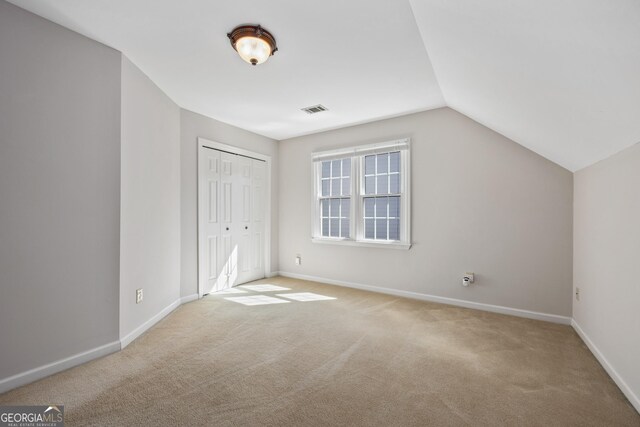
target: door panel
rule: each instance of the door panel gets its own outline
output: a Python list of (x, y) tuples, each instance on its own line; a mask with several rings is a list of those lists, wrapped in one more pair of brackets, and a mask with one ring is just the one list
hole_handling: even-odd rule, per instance
[(238, 214), (234, 218), (239, 243), (238, 250), (238, 266), (239, 268), (237, 282), (239, 284), (252, 280), (250, 273), (250, 244), (251, 195), (252, 173), (252, 160), (246, 157), (238, 156), (237, 160), (240, 173), (237, 177), (238, 189), (238, 205), (237, 203)]
[(222, 185), (221, 210), (223, 212), (221, 224), (222, 248), (221, 252), (222, 256), (221, 262), (223, 274), (227, 277), (220, 283), (219, 290), (234, 286), (237, 275), (237, 239), (234, 235), (235, 231), (234, 226), (234, 217), (237, 211), (233, 201), (237, 199), (235, 193), (237, 190), (237, 180), (234, 174), (238, 172), (237, 163), (237, 156), (229, 153), (221, 152), (221, 160), (222, 168), (221, 181)]
[(232, 235), (229, 233), (222, 235), (222, 259), (224, 263), (221, 270), (221, 273), (223, 277), (219, 283), (218, 290), (226, 289), (233, 286), (233, 279), (237, 274), (235, 261), (236, 261), (233, 251)]
[(251, 193), (251, 184), (244, 183), (242, 187), (243, 196), (242, 201), (243, 199), (242, 213), (243, 211), (242, 219), (243, 217), (243, 222), (248, 223), (251, 218), (251, 203), (250, 199)]
[(199, 254), (199, 268), (200, 282), (199, 291), (200, 295), (208, 293), (215, 288), (220, 277), (219, 264), (219, 253), (218, 246), (220, 232), (219, 213), (219, 200), (218, 191), (220, 179), (219, 169), (220, 159), (220, 152), (212, 150), (207, 150), (202, 152), (199, 159), (201, 172), (199, 190)]
[(219, 274), (218, 267), (218, 236), (209, 236), (208, 241), (208, 269), (209, 273), (208, 278), (210, 280), (215, 280)]
[(232, 200), (233, 182), (223, 182), (223, 195), (222, 199), (223, 213), (223, 222), (226, 224), (230, 224), (232, 221)]
[(262, 237), (262, 233), (256, 231), (253, 235), (253, 264), (252, 268), (257, 271), (262, 270), (262, 250), (263, 246)]
[(241, 238), (241, 244), (239, 245), (240, 251), (240, 261), (241, 263), (240, 274), (244, 275), (250, 271), (250, 251), (251, 247), (250, 242), (250, 234), (243, 234)]
[(252, 160), (253, 166), (253, 177), (252, 187), (253, 193), (252, 226), (252, 259), (252, 276), (257, 278), (264, 277), (265, 242), (264, 238), (266, 225), (264, 221), (265, 215), (265, 208), (264, 201), (266, 197), (266, 163), (262, 161)]
[(208, 215), (209, 223), (217, 223), (218, 201), (218, 184), (219, 184), (217, 180), (211, 180), (209, 181), (208, 208)]

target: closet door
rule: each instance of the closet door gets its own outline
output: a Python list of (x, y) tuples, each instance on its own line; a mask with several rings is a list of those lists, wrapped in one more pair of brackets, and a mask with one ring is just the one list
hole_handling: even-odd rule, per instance
[(220, 249), (220, 203), (221, 153), (216, 150), (207, 149), (202, 151), (199, 160), (200, 164), (199, 201), (199, 274), (201, 283), (199, 289), (200, 295), (207, 294), (221, 288), (222, 282), (226, 282), (227, 278), (222, 268)]
[(225, 289), (264, 277), (265, 235), (266, 163), (252, 158), (213, 149), (204, 149), (200, 157), (199, 212), (199, 273), (201, 282), (200, 295)]
[(224, 289), (234, 286), (237, 282), (238, 271), (237, 267), (238, 255), (238, 240), (236, 220), (238, 213), (238, 205), (237, 200), (239, 191), (238, 186), (239, 175), (238, 170), (238, 156), (221, 151), (221, 192), (219, 200), (221, 211), (221, 230), (220, 249), (222, 265), (221, 274), (225, 276), (221, 282), (218, 290)]
[(259, 279), (264, 277), (264, 220), (265, 162), (246, 157), (238, 156), (238, 163), (239, 172), (238, 177), (237, 199), (236, 210), (237, 214), (234, 218), (234, 227), (236, 231), (238, 246), (238, 275), (235, 284), (240, 284)]
[(235, 221), (235, 233), (237, 237), (238, 245), (238, 275), (236, 283), (240, 284), (251, 280), (250, 274), (250, 268), (251, 256), (250, 252), (251, 242), (250, 242), (252, 206), (251, 200), (252, 196), (252, 158), (238, 156), (238, 165), (239, 171), (237, 179), (238, 186), (237, 189), (236, 210), (237, 214), (234, 219)]
[(251, 280), (256, 280), (264, 277), (265, 271), (264, 261), (265, 259), (265, 243), (266, 239), (265, 234), (266, 226), (265, 222), (266, 214), (266, 200), (267, 194), (266, 181), (266, 163), (263, 161), (252, 159), (253, 170), (252, 183), (252, 206), (250, 232), (250, 253), (251, 257), (250, 264), (250, 276)]

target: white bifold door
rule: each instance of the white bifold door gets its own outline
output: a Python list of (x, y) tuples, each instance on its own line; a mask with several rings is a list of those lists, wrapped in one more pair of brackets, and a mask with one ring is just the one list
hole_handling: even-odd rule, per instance
[(265, 161), (204, 147), (200, 151), (199, 220), (199, 278), (201, 295), (229, 288), (247, 282), (265, 277), (264, 261), (265, 257), (265, 220), (266, 166)]

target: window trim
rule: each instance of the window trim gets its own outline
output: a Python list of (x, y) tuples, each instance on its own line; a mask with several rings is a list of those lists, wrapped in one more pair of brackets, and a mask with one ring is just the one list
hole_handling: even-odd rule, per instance
[[(386, 142), (354, 146), (341, 149), (316, 152), (312, 153), (312, 205), (311, 238), (313, 243), (409, 250), (412, 246), (411, 239), (411, 164), (410, 157), (411, 153), (410, 138), (405, 138)], [(364, 238), (364, 198), (371, 195), (364, 194), (364, 182), (362, 178), (364, 169), (364, 155), (400, 151), (401, 161), (401, 169), (400, 240), (394, 241), (377, 240)], [(351, 161), (351, 179), (350, 238), (336, 237), (326, 237), (321, 235), (321, 209), (320, 205), (322, 161), (338, 159), (348, 157)]]

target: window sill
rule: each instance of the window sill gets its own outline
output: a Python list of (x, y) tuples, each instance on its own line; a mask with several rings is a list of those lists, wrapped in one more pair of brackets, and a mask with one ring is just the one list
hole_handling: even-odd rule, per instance
[(381, 248), (401, 250), (409, 250), (412, 245), (407, 243), (397, 242), (384, 242), (356, 240), (349, 239), (331, 238), (325, 238), (313, 237), (312, 240), (313, 243), (324, 244), (336, 245), (353, 246), (377, 248)]

